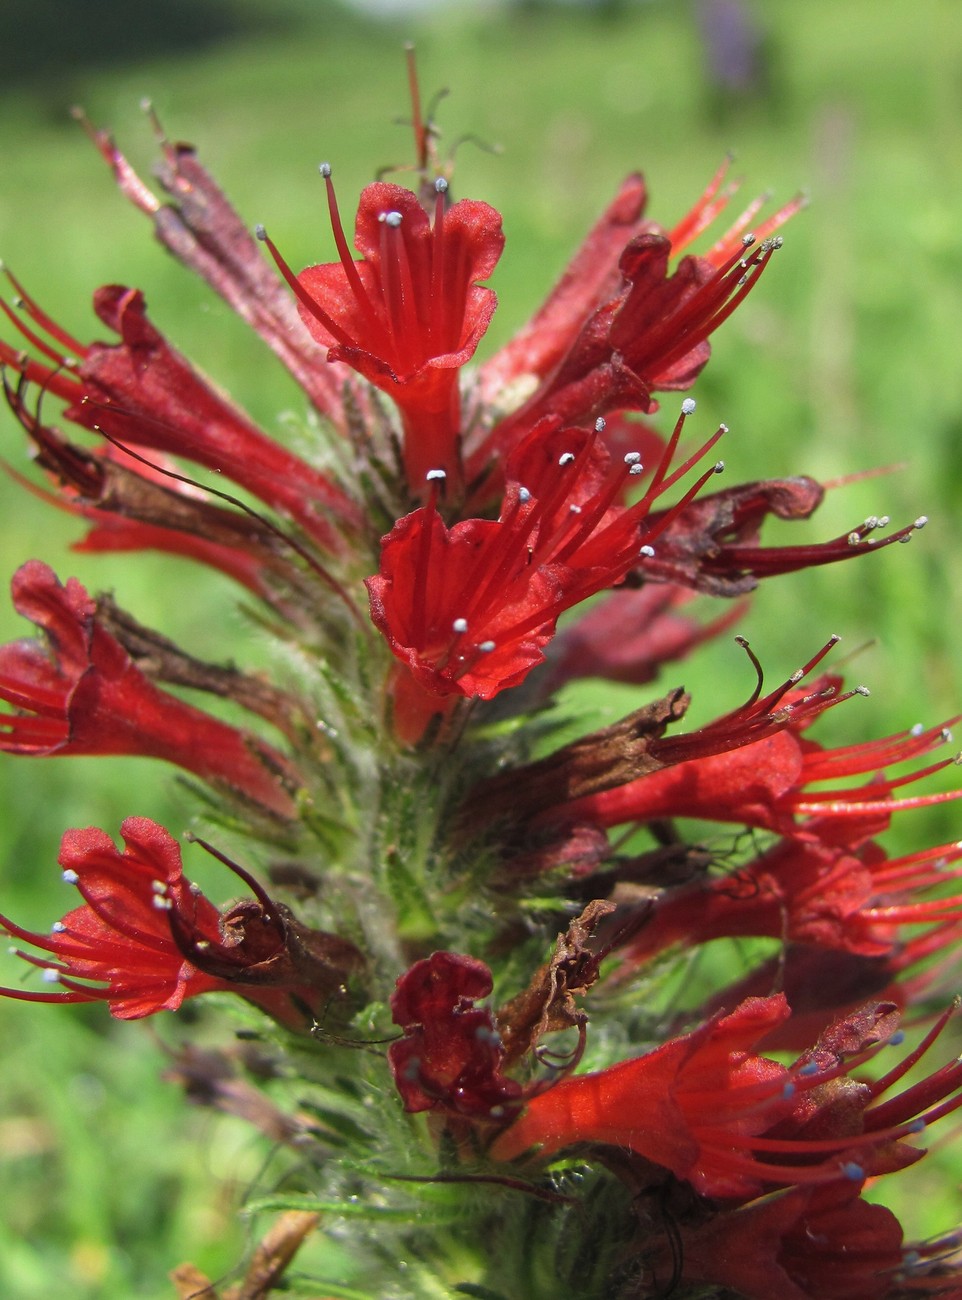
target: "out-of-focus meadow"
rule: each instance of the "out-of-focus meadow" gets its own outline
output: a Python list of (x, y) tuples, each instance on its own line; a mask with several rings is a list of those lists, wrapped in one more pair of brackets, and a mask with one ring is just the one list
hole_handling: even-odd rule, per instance
[[(266, 352), (206, 289), (165, 257), (68, 112), (79, 101), (97, 125), (110, 125), (136, 166), (148, 174), (156, 149), (139, 101), (149, 95), (169, 135), (192, 141), (250, 223), (264, 222), (294, 268), (333, 256), (316, 163), (332, 161), (343, 210), (378, 169), (410, 160), (402, 40), (417, 40), (424, 94), (450, 87), (438, 110), (443, 152), (457, 145), (456, 194), (486, 199), (503, 211), (508, 246), (493, 282), (501, 304), (484, 348), (503, 341), (541, 299), (576, 241), (632, 168), (647, 172), (653, 218), (671, 226), (731, 148), (746, 198), (766, 189), (784, 202), (802, 186), (812, 197), (750, 302), (719, 332), (712, 362), (697, 386), (696, 434), (727, 422), (727, 481), (807, 472), (824, 481), (899, 463), (899, 470), (833, 490), (814, 521), (769, 532), (793, 542), (837, 536), (871, 514), (889, 514), (895, 526), (926, 513), (932, 522), (907, 548), (774, 581), (761, 590), (742, 626), (773, 681), (793, 670), (833, 632), (845, 637), (835, 660), (858, 651), (845, 673), (873, 690), (824, 718), (820, 738), (855, 740), (945, 718), (962, 706), (962, 675), (953, 632), (962, 597), (959, 527), (962, 480), (962, 27), (954, 0), (807, 0), (742, 6), (754, 27), (749, 76), (732, 78), (730, 3), (460, 4), (375, 23), (320, 0), (141, 6), (153, 26), (139, 28), (119, 0), (49, 1), (0, 14), (0, 255), (53, 316), (80, 337), (103, 336), (88, 306), (93, 287), (115, 281), (145, 288), (155, 322), (278, 437), (302, 400)], [(272, 1185), (272, 1154), (238, 1124), (186, 1109), (176, 1088), (160, 1079), (172, 1025), (118, 1025), (100, 1008), (43, 1008), (0, 1001), (0, 1294), (22, 1300), (164, 1297), (164, 1268), (189, 1256), (215, 1277), (239, 1259), (249, 1229), (233, 1212), (247, 1191)], [(55, 856), (63, 829), (95, 823), (115, 833), (124, 814), (151, 815), (178, 832), (190, 823), (191, 803), (169, 772), (141, 760), (1, 761), (0, 766), (0, 911), (42, 930), (66, 909)], [(33, 555), (116, 595), (135, 615), (205, 657), (263, 663), (264, 648), (237, 610), (229, 584), (170, 559), (68, 555), (80, 526), (4, 479), (0, 540), (5, 574)], [(663, 678), (695, 690), (695, 722), (733, 706), (753, 685), (745, 654), (724, 639)], [(915, 1202), (929, 1201), (919, 1232), (956, 1220), (962, 1206), (951, 1156), (939, 1155), (911, 1186)], [(903, 847), (959, 837), (962, 812), (950, 805), (903, 817)], [(588, 688), (574, 702), (595, 724), (639, 703), (637, 693)], [(23, 436), (5, 414), (0, 423), (0, 456), (24, 470)], [(5, 639), (27, 631), (3, 604), (0, 629)], [(18, 963), (4, 958), (0, 981), (20, 979)]]

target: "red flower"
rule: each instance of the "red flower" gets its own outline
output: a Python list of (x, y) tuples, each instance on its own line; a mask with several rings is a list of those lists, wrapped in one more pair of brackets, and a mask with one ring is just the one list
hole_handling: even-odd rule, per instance
[(292, 817), (295, 805), (286, 787), (297, 779), (286, 759), (270, 746), (157, 688), (138, 668), (126, 650), (98, 621), (97, 604), (75, 578), (61, 586), (50, 568), (36, 559), (22, 566), (11, 582), (14, 607), (45, 632), (52, 656), (36, 641), (20, 641), (0, 647), (0, 698), (16, 711), (0, 716), (0, 750), (24, 755), (45, 756), (76, 754), (140, 755), (166, 760), (218, 786), (227, 788), (272, 814)]
[(475, 439), (468, 461), (468, 481), (488, 472), (491, 460), (505, 455), (528, 427), (548, 413), (573, 424), (622, 409), (653, 411), (657, 406), (652, 393), (689, 388), (711, 355), (708, 338), (748, 294), (781, 241), (767, 238), (801, 206), (797, 199), (763, 222), (755, 234), (745, 233), (762, 204), (752, 204), (704, 257), (685, 257), (670, 272), (669, 261), (719, 216), (733, 191), (720, 193), (723, 167), (689, 215), (670, 232), (641, 219), (646, 196), (642, 177), (630, 176), (531, 323), (482, 370), (482, 391), (493, 403), (503, 399), (503, 387), (533, 378), (539, 381), (532, 396), (488, 433)]
[[(849, 697), (837, 694), (838, 679), (823, 678), (808, 695), (788, 690), (800, 673), (776, 693), (754, 701), (697, 731), (656, 741), (651, 751), (666, 767), (631, 782), (568, 803), (562, 807), (565, 819), (594, 821), (603, 826), (668, 817), (692, 817), (743, 824), (790, 835), (802, 834), (851, 846), (884, 830), (893, 811), (960, 798), (962, 790), (895, 798), (895, 791), (953, 763), (950, 758), (900, 777), (886, 775), (883, 769), (929, 752), (952, 737), (944, 727), (902, 732), (876, 741), (827, 750), (797, 734), (820, 710)], [(858, 787), (810, 790), (811, 785), (873, 772), (872, 780)], [(848, 694), (868, 694), (864, 687)]]
[(874, 842), (857, 849), (787, 838), (747, 865), (728, 875), (678, 887), (647, 903), (644, 929), (628, 948), (624, 959), (632, 966), (677, 943), (693, 945), (721, 937), (762, 936), (847, 951), (867, 957), (888, 957), (895, 952), (905, 925), (933, 925), (962, 916), (962, 895), (922, 900), (924, 890), (961, 876), (962, 870), (947, 871), (948, 864), (962, 858), (962, 845), (953, 843), (892, 859)]
[(279, 279), (267, 266), (250, 231), (206, 169), (198, 162), (193, 146), (166, 140), (155, 117), (153, 122), (163, 153), (155, 174), (172, 202), (162, 203), (136, 173), (108, 132), (95, 130), (80, 112), (76, 114), (113, 172), (121, 193), (139, 210), (151, 219), (157, 239), (173, 256), (207, 282), (245, 322), (250, 325), (279, 358), (320, 413), (340, 427), (345, 423), (340, 390), (352, 376), (338, 367), (324, 366), (320, 349), (300, 327), (296, 310)]
[(636, 685), (644, 684), (655, 679), (664, 665), (687, 657), (696, 647), (733, 626), (746, 612), (747, 602), (739, 602), (711, 621), (703, 621), (682, 612), (695, 595), (682, 585), (654, 583), (635, 590), (620, 588), (590, 607), (557, 635), (549, 656), (548, 681), (539, 683), (546, 696), (569, 680), (590, 676)]
[(493, 1142), (490, 1153), (495, 1160), (510, 1160), (531, 1149), (542, 1161), (575, 1144), (596, 1143), (625, 1149), (691, 1183), (700, 1195), (748, 1200), (771, 1186), (833, 1181), (895, 1170), (921, 1156), (900, 1139), (961, 1105), (962, 1065), (957, 1060), (886, 1103), (874, 1104), (917, 1061), (945, 1025), (945, 1015), (925, 1043), (879, 1081), (868, 1086), (847, 1078), (853, 1063), (894, 1035), (897, 1017), (891, 1004), (865, 1009), (832, 1026), (814, 1048), (788, 1068), (757, 1054), (756, 1044), (791, 1016), (783, 995), (745, 1001), (730, 1014), (707, 1022), (686, 1036), (668, 1041), (645, 1056), (591, 1074), (568, 1078), (530, 1099), (523, 1114)]
[[(435, 501), (400, 520), (382, 542), (380, 572), (367, 580), (373, 618), (394, 652), (425, 690), (441, 697), (454, 694), (487, 699), (522, 680), (538, 662), (562, 611), (621, 581), (683, 504), (662, 515), (659, 525), (649, 523), (651, 503), (672, 487), (716, 442), (721, 430), (679, 467), (669, 473), (683, 424), (695, 404), (686, 403), (674, 434), (641, 499), (629, 507), (617, 505), (627, 486), (642, 470), (638, 453), (629, 453), (614, 467), (601, 440), (603, 420), (589, 433), (544, 422), (514, 450), (507, 466), (509, 482), (499, 520), (466, 519), (448, 529), (437, 512)], [(709, 469), (687, 491), (682, 501), (690, 499), (721, 465)]]
[(412, 493), (421, 494), (427, 472), (438, 467), (459, 483), (461, 418), (458, 370), (470, 359), (487, 328), (496, 305), (494, 292), (477, 284), (491, 275), (504, 246), (500, 214), (486, 203), (464, 200), (446, 209), (447, 182), (441, 177), (435, 183), (434, 225), (414, 194), (397, 185), (380, 182), (367, 186), (360, 197), (353, 243), (363, 260), (353, 260), (340, 221), (328, 164), (320, 168), (327, 184), (330, 213), (340, 261), (311, 267), (294, 278), (264, 233), (259, 231), (296, 294), (304, 323), (332, 361), (343, 360), (394, 399), (403, 417), (405, 468)]
[(714, 1284), (750, 1300), (880, 1300), (891, 1295), (892, 1277), (904, 1263), (901, 1225), (890, 1209), (862, 1200), (862, 1184), (849, 1180), (817, 1186), (799, 1187), (732, 1210), (713, 1213), (701, 1225), (681, 1225), (671, 1253), (665, 1244), (651, 1262), (663, 1276), (676, 1265), (685, 1281)]
[(398, 1090), (408, 1112), (428, 1110), (476, 1119), (502, 1120), (519, 1110), (520, 1085), (500, 1074), (504, 1051), (491, 1011), (475, 1007), (474, 1002), (489, 995), (493, 988), (490, 970), (479, 960), (455, 953), (437, 952), (415, 964), (400, 977), (391, 999), (392, 1019), (405, 1030), (403, 1036), (390, 1045), (388, 1056)]
[(676, 582), (716, 596), (740, 596), (754, 589), (760, 579), (849, 559), (898, 543), (905, 543), (928, 522), (924, 516), (880, 539), (876, 532), (890, 523), (887, 517), (872, 516), (840, 536), (824, 542), (785, 546), (761, 546), (760, 529), (768, 516), (790, 521), (808, 519), (823, 500), (824, 488), (808, 477), (747, 483), (717, 493), (705, 494), (688, 503), (662, 532), (656, 554), (638, 573), (651, 582)]
[(142, 293), (119, 286), (105, 286), (96, 292), (93, 304), (99, 318), (122, 338), (120, 344), (83, 344), (63, 332), (14, 282), (27, 319), (50, 338), (48, 342), (4, 305), (4, 310), (35, 350), (52, 363), (33, 360), (0, 340), (0, 361), (69, 403), (65, 415), (81, 427), (99, 432), (123, 446), (146, 448), (184, 457), (238, 483), (268, 505), (289, 515), (316, 539), (330, 545), (336, 541), (331, 522), (355, 526), (360, 517), (357, 505), (325, 476), (262, 433), (240, 410), (219, 393), (168, 343), (148, 319)]
[(52, 955), (46, 958), (23, 952), (18, 954), (60, 986), (60, 991), (43, 993), (17, 989), (0, 990), (5, 996), (29, 1001), (52, 1002), (106, 1001), (116, 1018), (132, 1019), (179, 1008), (184, 1000), (215, 989), (236, 992), (285, 1024), (303, 1028), (306, 1010), (320, 1010), (357, 961), (357, 951), (343, 940), (299, 927), (284, 908), (277, 908), (246, 873), (238, 872), (256, 891), (256, 900), (241, 901), (222, 914), (183, 877), (180, 848), (165, 829), (146, 818), (129, 817), (122, 825), (125, 850), (119, 853), (109, 836), (94, 827), (65, 833), (59, 859), (66, 882), (76, 885), (84, 901), (55, 925), (49, 936), (29, 932), (0, 916), (0, 924), (10, 936)]

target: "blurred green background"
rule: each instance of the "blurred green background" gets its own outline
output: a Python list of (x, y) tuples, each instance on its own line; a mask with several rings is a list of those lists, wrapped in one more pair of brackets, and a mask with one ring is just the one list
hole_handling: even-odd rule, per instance
[[(82, 337), (100, 334), (88, 306), (94, 286), (117, 281), (145, 288), (154, 319), (182, 349), (281, 437), (283, 412), (302, 409), (298, 392), (224, 306), (154, 245), (147, 222), (115, 193), (108, 172), (68, 114), (79, 101), (96, 124), (112, 126), (135, 166), (148, 174), (156, 151), (138, 102), (149, 95), (171, 137), (193, 141), (248, 221), (265, 223), (295, 268), (332, 255), (316, 162), (332, 160), (343, 209), (379, 168), (410, 159), (402, 40), (417, 40), (423, 92), (452, 88), (439, 110), (443, 151), (458, 145), (455, 190), (501, 208), (509, 244), (493, 282), (502, 302), (485, 347), (506, 338), (539, 301), (627, 170), (646, 170), (653, 218), (671, 226), (731, 148), (748, 197), (768, 189), (782, 202), (803, 186), (812, 197), (760, 287), (717, 338), (714, 359), (696, 388), (701, 432), (725, 420), (727, 481), (805, 472), (824, 480), (898, 463), (900, 471), (833, 491), (814, 522), (788, 529), (789, 542), (834, 536), (874, 513), (902, 524), (925, 512), (932, 522), (906, 549), (769, 583), (741, 628), (776, 681), (837, 631), (857, 657), (849, 672), (874, 693), (826, 716), (820, 738), (855, 740), (949, 717), (962, 703), (955, 625), (962, 581), (959, 546), (962, 410), (962, 31), (957, 0), (781, 0), (774, 2), (527, 3), (381, 7), (380, 17), (317, 0), (206, 0), (133, 7), (119, 0), (8, 0), (0, 15), (0, 255), (58, 320)], [(166, 1297), (165, 1269), (188, 1257), (216, 1277), (238, 1261), (251, 1228), (234, 1213), (246, 1192), (270, 1187), (270, 1153), (238, 1124), (186, 1110), (175, 1088), (158, 1080), (173, 1024), (117, 1025), (100, 1009), (42, 1008), (0, 1001), (0, 1294), (21, 1300)], [(96, 823), (115, 833), (124, 814), (152, 815), (178, 831), (189, 823), (190, 804), (170, 773), (141, 761), (0, 761), (2, 912), (43, 930), (66, 908), (55, 860), (63, 829)], [(36, 555), (100, 588), (199, 655), (245, 662), (263, 653), (237, 613), (229, 583), (160, 558), (67, 556), (77, 525), (1, 479), (3, 572)], [(743, 654), (726, 639), (665, 678), (694, 688), (696, 722), (735, 704), (752, 686)], [(914, 1172), (910, 1197), (927, 1208), (919, 1233), (962, 1218), (955, 1164), (943, 1153)], [(904, 847), (959, 837), (960, 814), (951, 806), (903, 817)], [(588, 691), (575, 701), (593, 725), (638, 703), (633, 693)], [(22, 469), (24, 443), (13, 420), (2, 415), (0, 455)], [(27, 630), (3, 607), (0, 630), (5, 639)], [(19, 979), (19, 963), (3, 958), (0, 982)]]

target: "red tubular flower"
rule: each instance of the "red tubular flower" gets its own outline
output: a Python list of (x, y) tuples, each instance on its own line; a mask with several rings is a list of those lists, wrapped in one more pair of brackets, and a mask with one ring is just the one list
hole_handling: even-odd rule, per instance
[(731, 1210), (714, 1213), (699, 1225), (678, 1225), (679, 1239), (659, 1249), (650, 1263), (660, 1278), (677, 1266), (684, 1281), (714, 1284), (750, 1300), (882, 1300), (891, 1294), (892, 1277), (904, 1262), (902, 1225), (889, 1209), (862, 1200), (862, 1183), (847, 1180), (818, 1186), (798, 1187)]
[(70, 549), (79, 552), (105, 552), (155, 550), (188, 558), (221, 571), (265, 601), (273, 598), (271, 575), (282, 575), (288, 584), (297, 576), (291, 563), (277, 554), (277, 539), (263, 520), (213, 504), (205, 493), (185, 487), (159, 467), (152, 469), (111, 445), (97, 452), (69, 443), (55, 429), (41, 424), (24, 402), (22, 393), (6, 388), (7, 401), (36, 446), (36, 462), (59, 483), (59, 494), (41, 488), (8, 465), (7, 471), (21, 487), (57, 508), (79, 516), (93, 524), (88, 534)]
[(475, 1119), (502, 1121), (519, 1110), (520, 1085), (500, 1073), (504, 1050), (491, 1011), (475, 1007), (474, 1002), (491, 994), (493, 985), (489, 969), (479, 960), (455, 953), (437, 952), (415, 964), (400, 977), (391, 999), (392, 1018), (405, 1032), (389, 1047), (388, 1058), (406, 1111), (413, 1112), (428, 1110)]
[(152, 221), (157, 239), (175, 258), (205, 280), (243, 320), (247, 322), (281, 360), (319, 412), (341, 427), (344, 421), (340, 390), (350, 374), (325, 365), (317, 345), (299, 326), (296, 310), (280, 281), (265, 264), (253, 236), (214, 180), (200, 163), (192, 146), (168, 141), (150, 109), (162, 156), (155, 174), (172, 202), (163, 204), (137, 174), (107, 131), (95, 130), (79, 110), (76, 114), (110, 168), (122, 194)]
[(824, 489), (809, 477), (747, 483), (716, 493), (702, 495), (688, 504), (662, 532), (656, 554), (638, 572), (647, 581), (681, 583), (696, 590), (718, 596), (742, 595), (754, 589), (760, 579), (849, 559), (898, 542), (905, 543), (928, 522), (924, 516), (880, 539), (876, 532), (889, 524), (888, 517), (871, 516), (849, 532), (824, 542), (787, 546), (761, 546), (760, 529), (768, 515), (790, 521), (808, 519), (824, 498)]
[[(669, 472), (689, 405), (684, 407), (673, 436), (641, 499), (629, 507), (615, 504), (642, 469), (638, 453), (628, 453), (621, 464), (613, 467), (601, 440), (603, 420), (589, 433), (548, 422), (537, 428), (516, 448), (508, 463), (509, 483), (499, 520), (465, 519), (448, 529), (437, 512), (435, 501), (401, 519), (383, 540), (380, 572), (367, 580), (372, 619), (424, 689), (440, 697), (456, 694), (486, 699), (519, 682), (540, 661), (562, 611), (621, 581), (675, 514), (664, 513), (657, 528), (648, 523), (651, 504), (678, 481), (716, 443), (722, 429), (679, 467)], [(720, 467), (720, 463), (697, 479), (674, 509), (679, 510)], [(444, 479), (436, 470), (432, 484)]]
[(848, 1077), (852, 1067), (896, 1035), (897, 1014), (890, 1003), (867, 1008), (832, 1026), (815, 1047), (787, 1068), (757, 1054), (757, 1043), (791, 1016), (783, 995), (745, 1001), (730, 1014), (707, 1022), (686, 1036), (668, 1041), (645, 1056), (619, 1063), (597, 1073), (569, 1078), (529, 1099), (525, 1113), (496, 1138), (489, 1152), (496, 1160), (511, 1160), (530, 1150), (542, 1161), (577, 1143), (600, 1143), (629, 1151), (689, 1182), (700, 1195), (747, 1200), (774, 1186), (863, 1180), (866, 1174), (891, 1172), (921, 1157), (921, 1152), (900, 1140), (962, 1105), (962, 1065), (956, 1060), (887, 1102), (875, 1102), (915, 1064), (945, 1026), (947, 1014), (918, 1048), (875, 1084), (858, 1083)]
[(434, 225), (414, 194), (397, 185), (378, 182), (366, 187), (360, 197), (353, 243), (363, 260), (352, 258), (340, 221), (328, 164), (322, 168), (339, 261), (307, 268), (295, 279), (263, 231), (258, 230), (297, 296), (302, 319), (314, 338), (329, 349), (328, 359), (344, 361), (393, 398), (401, 412), (404, 428), (404, 461), (411, 492), (421, 495), (428, 470), (444, 469), (453, 484), (460, 484), (460, 416), (459, 369), (472, 357), (497, 305), (494, 292), (477, 284), (491, 275), (504, 246), (500, 214), (485, 203), (463, 200), (447, 209), (445, 179), (435, 181)]
[(93, 305), (99, 318), (122, 338), (120, 344), (82, 344), (65, 333), (14, 282), (27, 319), (50, 339), (46, 340), (3, 304), (3, 309), (34, 349), (51, 363), (32, 360), (0, 340), (0, 361), (69, 403), (66, 415), (78, 425), (101, 433), (122, 445), (153, 449), (186, 458), (236, 482), (268, 505), (289, 515), (317, 540), (333, 545), (332, 521), (353, 526), (360, 520), (357, 505), (325, 476), (266, 436), (237, 408), (221, 395), (168, 343), (147, 318), (143, 294), (120, 286), (105, 286), (96, 292)]
[[(491, 403), (504, 402), (504, 392), (538, 381), (534, 393), (489, 434), (480, 434), (470, 447), (469, 480), (486, 472), (492, 458), (503, 456), (534, 421), (549, 412), (572, 424), (623, 408), (650, 411), (657, 408), (651, 393), (689, 387), (710, 356), (708, 337), (747, 295), (780, 241), (769, 237), (802, 206), (797, 198), (747, 233), (764, 202), (753, 201), (704, 257), (685, 257), (670, 274), (668, 264), (721, 215), (735, 190), (723, 185), (726, 161), (689, 214), (669, 232), (642, 218), (647, 194), (641, 176), (629, 176), (539, 311), (515, 339), (481, 368), (481, 390)], [(746, 251), (761, 240), (757, 253)]]
[(0, 716), (0, 750), (23, 755), (44, 756), (75, 754), (139, 755), (163, 759), (253, 802), (258, 808), (281, 817), (292, 817), (295, 803), (287, 789), (297, 778), (284, 756), (253, 736), (221, 722), (156, 687), (136, 666), (127, 651), (98, 623), (96, 603), (75, 578), (61, 586), (51, 569), (36, 559), (25, 564), (13, 577), (12, 592), (15, 609), (45, 632), (52, 654), (50, 658), (36, 641), (20, 641), (0, 647), (0, 697), (16, 711)]
[(681, 611), (695, 598), (691, 591), (680, 585), (659, 583), (632, 590), (620, 588), (593, 606), (561, 631), (553, 643), (546, 672), (548, 680), (539, 684), (546, 697), (568, 681), (585, 677), (595, 677), (640, 686), (657, 678), (665, 664), (686, 658), (695, 648), (735, 625), (746, 614), (747, 602), (738, 602), (721, 616), (704, 622)]
[(59, 858), (66, 882), (76, 885), (84, 901), (54, 926), (50, 936), (28, 932), (0, 915), (0, 925), (9, 935), (52, 956), (17, 953), (59, 986), (59, 992), (1, 989), (3, 996), (38, 1002), (106, 1001), (114, 1017), (129, 1020), (180, 1007), (185, 999), (216, 990), (236, 992), (286, 1025), (304, 1027), (304, 1008), (317, 1011), (356, 962), (357, 952), (341, 939), (300, 928), (283, 908), (276, 907), (245, 872), (238, 872), (258, 896), (220, 913), (199, 890), (184, 879), (179, 846), (164, 828), (146, 818), (130, 817), (120, 827), (125, 846), (121, 854), (108, 835), (95, 827), (65, 833)]
[(624, 954), (626, 963), (632, 967), (677, 943), (698, 944), (720, 937), (763, 936), (845, 951), (871, 958), (891, 956), (898, 947), (904, 925), (934, 926), (962, 916), (962, 895), (922, 900), (923, 891), (961, 876), (962, 869), (947, 870), (949, 864), (962, 858), (962, 843), (952, 843), (892, 859), (874, 842), (855, 849), (788, 838), (782, 840), (759, 858), (731, 874), (675, 888), (646, 904), (646, 925)]
[[(668, 817), (684, 816), (743, 824), (788, 835), (810, 834), (826, 842), (839, 842), (852, 846), (884, 830), (893, 811), (927, 805), (962, 797), (962, 790), (896, 798), (897, 790), (954, 763), (950, 758), (900, 777), (886, 775), (883, 769), (925, 754), (952, 738), (944, 727), (906, 731), (876, 741), (827, 750), (797, 734), (818, 712), (856, 693), (867, 694), (865, 687), (841, 696), (837, 693), (838, 679), (825, 678), (807, 695), (791, 689), (803, 674), (796, 674), (776, 692), (763, 698), (754, 697), (748, 704), (696, 732), (663, 738), (652, 745), (652, 754), (667, 766), (632, 782), (565, 804), (564, 819), (591, 820), (603, 826)], [(877, 774), (860, 787), (812, 791), (809, 786), (869, 773)]]
[(952, 998), (955, 991), (955, 955), (962, 940), (962, 921), (957, 919), (936, 925), (904, 940), (885, 957), (867, 957), (841, 948), (832, 949), (803, 944), (788, 944), (732, 984), (719, 991), (702, 1005), (701, 1013), (706, 1017), (726, 1012), (748, 998), (767, 996), (777, 986), (785, 995), (793, 1015), (758, 1043), (761, 1051), (802, 1052), (835, 1021), (856, 1011), (868, 1001), (891, 1003), (902, 1010)]
[(622, 285), (618, 263), (626, 244), (644, 229), (643, 216), (647, 195), (644, 177), (633, 173), (626, 178), (612, 202), (592, 229), (544, 303), (525, 327), (479, 369), (479, 384), (486, 400), (496, 405), (504, 400), (505, 391), (529, 375), (544, 380), (564, 357), (589, 316), (603, 303), (616, 295)]

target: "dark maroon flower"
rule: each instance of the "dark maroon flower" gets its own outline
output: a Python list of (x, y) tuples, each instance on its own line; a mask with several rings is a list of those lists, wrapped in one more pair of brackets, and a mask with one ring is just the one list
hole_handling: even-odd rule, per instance
[(415, 964), (400, 977), (391, 999), (392, 1018), (404, 1031), (403, 1036), (390, 1045), (388, 1056), (396, 1084), (407, 1111), (435, 1110), (454, 1116), (501, 1121), (518, 1111), (521, 1086), (500, 1074), (504, 1051), (491, 1011), (474, 1006), (477, 1000), (489, 996), (493, 987), (490, 971), (480, 960), (455, 953), (437, 952)]
[(748, 1300), (882, 1300), (891, 1294), (892, 1275), (904, 1264), (901, 1223), (888, 1208), (862, 1200), (863, 1184), (857, 1180), (842, 1180), (817, 1186), (801, 1186), (733, 1209), (710, 1212), (701, 1223), (679, 1226), (671, 1249), (666, 1241), (653, 1254), (649, 1262), (658, 1278), (667, 1278), (676, 1267), (685, 1281), (719, 1285)]

